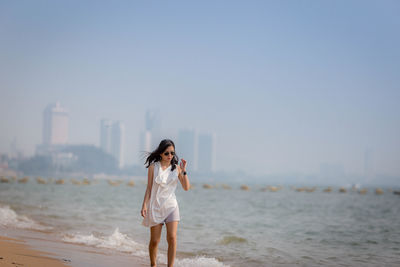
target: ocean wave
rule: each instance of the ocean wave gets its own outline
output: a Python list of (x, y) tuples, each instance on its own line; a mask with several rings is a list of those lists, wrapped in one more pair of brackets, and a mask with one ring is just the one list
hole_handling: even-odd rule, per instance
[(114, 249), (122, 252), (131, 253), (135, 254), (140, 256), (144, 254), (145, 247), (142, 245), (136, 242), (130, 238), (125, 234), (120, 233), (119, 228), (116, 228), (113, 234), (109, 236), (101, 236), (97, 237), (92, 234), (88, 235), (74, 234), (66, 234), (61, 238), (64, 242), (80, 244), (92, 246), (101, 248), (105, 248)]
[(0, 226), (5, 227), (10, 227), (24, 229), (40, 230), (43, 231), (52, 229), (51, 227), (45, 226), (42, 225), (29, 218), (26, 216), (17, 214), (15, 211), (8, 206), (0, 206)]
[[(92, 234), (88, 235), (74, 234), (66, 234), (61, 238), (65, 242), (104, 248), (113, 249), (121, 252), (130, 253), (133, 255), (143, 257), (148, 257), (147, 246), (138, 243), (133, 240), (128, 236), (120, 232), (118, 227), (114, 231), (114, 233), (109, 236), (95, 236)], [(229, 267), (229, 265), (225, 265), (214, 258), (209, 258), (202, 256), (198, 256), (193, 258), (176, 259), (175, 265), (178, 267)], [(158, 261), (162, 263), (167, 264), (167, 256), (159, 252), (158, 255)]]

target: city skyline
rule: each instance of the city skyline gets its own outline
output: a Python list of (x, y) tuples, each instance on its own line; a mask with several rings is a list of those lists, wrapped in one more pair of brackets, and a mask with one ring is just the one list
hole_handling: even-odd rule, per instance
[(23, 150), (30, 156), (34, 153), (36, 144), (41, 143), (41, 113), (46, 104), (59, 100), (69, 111), (69, 143), (98, 145), (99, 122), (103, 117), (124, 121), (126, 134), (127, 164), (137, 161), (141, 148), (141, 131), (145, 129), (145, 117), (148, 110), (158, 110), (164, 138), (177, 139), (179, 129), (195, 129), (199, 132), (215, 132), (217, 137), (216, 171), (243, 171), (255, 175), (326, 173), (329, 169), (341, 174), (368, 176), (372, 173), (400, 177), (400, 88), (400, 62), (398, 26), (400, 22), (397, 12), (399, 5), (397, 1), (366, 1), (304, 2), (259, 1), (252, 4), (226, 1), (212, 2), (177, 2), (157, 4), (124, 2), (119, 5), (100, 3), (95, 6), (83, 2), (78, 10), (73, 2), (9, 2), (1, 4), (2, 33), (0, 71), (0, 113), (2, 125), (0, 136), (0, 152)]
[[(125, 150), (131, 150), (124, 147), (125, 140), (125, 126), (121, 120), (100, 119), (100, 125), (99, 141), (94, 145), (116, 158), (120, 169), (126, 165), (141, 165), (143, 160), (143, 152), (150, 152), (156, 148), (163, 133), (160, 123), (162, 119), (157, 109), (153, 109), (144, 111), (144, 132), (142, 129), (140, 137), (138, 147), (141, 147), (140, 151), (134, 151), (139, 153), (139, 159), (125, 164)], [(183, 154), (188, 161), (192, 163), (192, 171), (198, 171), (206, 173), (216, 171), (216, 155), (215, 151), (216, 139), (215, 133), (206, 133), (202, 132), (198, 133), (197, 129), (190, 129), (185, 128), (177, 129), (177, 133), (170, 133), (170, 136), (163, 138), (172, 138), (181, 150), (178, 152)], [(51, 122), (55, 121), (57, 125), (68, 131), (69, 118), (67, 109), (61, 105), (60, 100), (52, 103), (47, 104), (43, 112), (42, 128), (42, 143), (35, 145), (36, 154), (41, 154), (53, 151), (50, 146), (55, 145), (55, 148), (65, 145), (84, 144), (83, 142), (73, 143), (67, 143), (69, 133), (61, 132), (53, 126)], [(318, 173), (322, 177), (346, 176), (346, 172), (342, 164), (322, 162), (314, 173)], [(371, 149), (365, 149), (363, 156), (363, 170), (358, 173), (360, 177), (364, 177), (367, 181), (373, 179), (374, 173), (372, 151)], [(59, 142), (60, 137), (55, 138), (56, 142), (51, 143), (52, 137), (48, 134), (49, 129), (53, 129), (65, 141)], [(16, 140), (14, 138), (10, 145), (11, 156), (17, 149)], [(207, 155), (211, 159), (204, 164), (204, 159)], [(205, 150), (210, 150), (205, 153), (200, 148), (205, 145)], [(67, 127), (62, 125), (66, 123)], [(118, 134), (115, 133), (118, 128)], [(203, 160), (200, 164), (200, 158)]]
[[(163, 133), (161, 123), (162, 118), (157, 110), (146, 110), (145, 117), (144, 130), (141, 130), (141, 135), (139, 143), (141, 148), (138, 161), (132, 161), (125, 165), (125, 153), (131, 149), (125, 146), (125, 125), (122, 121), (103, 118), (100, 120), (99, 137), (98, 147), (115, 158), (120, 169), (127, 166), (141, 164), (143, 160), (143, 152), (150, 152), (154, 150), (162, 139), (167, 137), (162, 137)], [(216, 137), (215, 133), (202, 133), (198, 134), (196, 130), (179, 129), (175, 138), (175, 143), (178, 147), (180, 156), (191, 163), (191, 171), (199, 171), (197, 166), (201, 166), (201, 172), (206, 173), (210, 173), (216, 171)], [(50, 154), (70, 145), (77, 145), (68, 142), (69, 130), (69, 118), (67, 109), (61, 105), (60, 101), (48, 104), (43, 111), (42, 130), (42, 135), (43, 139), (41, 144), (36, 144), (35, 155), (45, 155)], [(11, 151), (10, 156), (18, 149), (15, 138), (10, 145)]]

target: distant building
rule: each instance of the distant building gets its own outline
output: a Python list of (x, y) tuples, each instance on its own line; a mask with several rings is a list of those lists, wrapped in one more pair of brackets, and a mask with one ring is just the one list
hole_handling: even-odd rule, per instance
[(199, 171), (204, 172), (214, 172), (216, 168), (216, 135), (214, 134), (199, 134), (198, 139), (198, 154), (197, 167)]
[(123, 147), (124, 149), (125, 132), (125, 128), (124, 124), (120, 121), (115, 121), (106, 119), (102, 119), (100, 125), (100, 145), (101, 149), (107, 153), (111, 154), (117, 161), (120, 168), (124, 167), (124, 154)]
[(61, 106), (59, 102), (54, 103), (56, 104), (51, 104), (46, 107), (43, 113), (43, 122), (42, 143), (44, 146), (57, 145), (66, 145), (68, 141), (69, 122), (69, 118), (68, 111)]
[(146, 152), (151, 152), (154, 148), (152, 146), (152, 133), (149, 131), (145, 131), (141, 133), (140, 137), (141, 151)]
[(143, 160), (143, 153), (152, 152), (159, 144), (162, 139), (161, 132), (161, 121), (160, 114), (158, 110), (147, 110), (145, 116), (145, 130), (141, 132), (140, 137), (140, 145), (139, 162), (141, 163)]
[(150, 134), (150, 146), (152, 149), (149, 150), (155, 149), (163, 138), (161, 131), (162, 127), (161, 123), (161, 119), (160, 112), (157, 110), (149, 110), (146, 112), (145, 119), (145, 130), (147, 137), (149, 132)]
[(195, 130), (180, 130), (178, 133), (177, 148), (176, 148), (179, 158), (183, 158), (187, 161), (190, 166), (190, 170), (196, 171), (197, 169), (197, 134)]

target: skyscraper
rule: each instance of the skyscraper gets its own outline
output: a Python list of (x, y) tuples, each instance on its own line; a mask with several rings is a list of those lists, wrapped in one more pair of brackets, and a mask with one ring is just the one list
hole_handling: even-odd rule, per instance
[(145, 119), (145, 129), (148, 135), (149, 132), (150, 134), (150, 146), (153, 150), (158, 145), (163, 137), (162, 138), (161, 129), (161, 121), (160, 112), (157, 110), (149, 110), (146, 112)]
[(102, 119), (100, 123), (100, 146), (103, 150), (104, 151), (111, 154), (111, 138), (112, 126), (113, 122), (110, 120), (106, 119)]
[(42, 142), (44, 146), (57, 145), (63, 145), (67, 144), (68, 140), (69, 120), (68, 111), (61, 106), (59, 102), (54, 103), (56, 104), (51, 104), (46, 107), (43, 113), (43, 135)]
[(211, 172), (215, 171), (216, 165), (216, 136), (213, 132), (212, 134), (200, 134), (198, 138), (198, 157), (197, 166), (199, 171), (204, 172)]
[[(161, 121), (159, 111), (155, 110), (147, 110), (145, 116), (145, 130), (141, 132), (140, 137), (140, 152), (145, 152), (150, 152), (154, 150), (161, 140), (162, 136), (161, 135)], [(141, 157), (143, 157), (142, 153), (140, 153), (139, 156), (139, 162), (142, 162), (143, 158)]]
[(124, 149), (125, 129), (124, 124), (120, 121), (115, 121), (106, 119), (102, 119), (100, 125), (100, 147), (107, 153), (111, 154), (117, 160), (119, 168), (122, 168), (124, 165), (124, 154), (123, 147)]
[(191, 167), (191, 170), (196, 171), (197, 169), (197, 134), (195, 130), (180, 130), (178, 134), (178, 138), (176, 146), (177, 146), (177, 152), (180, 157), (185, 159)]

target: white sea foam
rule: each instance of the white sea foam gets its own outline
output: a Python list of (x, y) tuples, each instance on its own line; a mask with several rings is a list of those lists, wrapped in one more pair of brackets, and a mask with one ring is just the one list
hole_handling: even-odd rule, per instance
[(8, 206), (0, 206), (0, 226), (5, 227), (11, 227), (24, 229), (45, 230), (49, 230), (52, 228), (41, 225), (28, 217), (23, 215), (19, 215), (12, 209)]
[(88, 235), (74, 234), (67, 234), (63, 236), (62, 240), (66, 242), (73, 243), (82, 244), (96, 247), (114, 249), (119, 251), (142, 255), (145, 248), (144, 246), (134, 241), (125, 234), (120, 233), (118, 228), (116, 228), (113, 234), (109, 236), (101, 236), (97, 237), (92, 234)]
[[(109, 236), (95, 236), (92, 234), (88, 235), (74, 234), (65, 234), (62, 239), (64, 241), (69, 243), (73, 243), (86, 245), (103, 248), (114, 249), (122, 252), (129, 253), (136, 256), (143, 257), (148, 257), (147, 246), (138, 243), (133, 240), (128, 236), (120, 232), (118, 227), (114, 231), (114, 233)], [(225, 265), (214, 258), (209, 258), (201, 256), (200, 257), (180, 259), (177, 259), (175, 265), (178, 267), (229, 267), (229, 265)], [(158, 261), (165, 264), (167, 263), (167, 256), (159, 252), (158, 255)]]
[(201, 256), (200, 256), (193, 258), (177, 259), (175, 265), (178, 267), (209, 267), (207, 266), (214, 267), (229, 267), (229, 265), (224, 264), (218, 261), (217, 259), (213, 258), (209, 258)]

